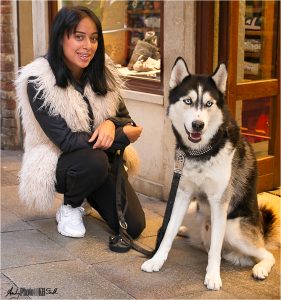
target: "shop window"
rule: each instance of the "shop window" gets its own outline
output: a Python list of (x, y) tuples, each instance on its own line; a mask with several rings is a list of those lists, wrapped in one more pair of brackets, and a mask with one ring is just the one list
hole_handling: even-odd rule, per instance
[[(87, 6), (99, 17), (102, 23), (103, 29), (106, 53), (110, 56), (120, 72), (127, 80), (127, 84), (130, 89), (159, 94), (162, 94), (161, 71), (162, 41), (161, 25), (162, 11), (162, 3), (159, 1), (127, 1), (119, 0), (115, 1), (103, 0), (98, 1), (79, 1), (79, 5)], [(57, 2), (57, 10), (64, 6), (73, 6), (77, 5), (77, 1), (66, 1), (62, 0)]]
[[(277, 34), (278, 32), (278, 3), (273, 1), (239, 1), (237, 60), (237, 73), (236, 77), (237, 83), (237, 91), (241, 98), (237, 99), (248, 99), (236, 101), (236, 117), (240, 124), (242, 133), (252, 144), (258, 158), (269, 156), (270, 151), (269, 147), (272, 142), (272, 136), (276, 129), (273, 120), (273, 108), (277, 98), (267, 97), (261, 97), (261, 93), (270, 95), (272, 91), (269, 85), (271, 79), (276, 78), (276, 63), (278, 44)], [(264, 83), (264, 87), (260, 92), (258, 86), (259, 82)], [(248, 90), (246, 92), (243, 84), (247, 84)], [(260, 80), (268, 80), (262, 82)]]
[(239, 70), (237, 73), (237, 80), (240, 81), (257, 80), (275, 78), (276, 70), (277, 42), (277, 23), (278, 3), (271, 1), (240, 1), (239, 37), (238, 44), (238, 54)]
[(272, 98), (258, 98), (260, 99), (255, 99), (236, 101), (236, 117), (237, 121), (240, 126), (242, 135), (251, 143), (255, 151), (257, 157), (259, 158), (267, 156), (269, 151), (269, 143), (271, 139), (272, 123), (271, 125), (272, 113)]

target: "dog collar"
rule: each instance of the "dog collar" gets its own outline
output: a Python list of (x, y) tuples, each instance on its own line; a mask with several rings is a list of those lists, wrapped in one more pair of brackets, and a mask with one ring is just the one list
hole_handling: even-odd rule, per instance
[(206, 154), (212, 150), (214, 148), (210, 145), (209, 145), (206, 147), (198, 150), (192, 149), (187, 149), (187, 153), (191, 156), (200, 156)]

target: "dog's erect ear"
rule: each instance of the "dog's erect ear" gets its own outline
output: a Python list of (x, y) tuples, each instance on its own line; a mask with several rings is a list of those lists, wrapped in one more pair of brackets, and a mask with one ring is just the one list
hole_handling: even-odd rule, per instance
[(215, 83), (218, 89), (224, 94), (226, 89), (227, 76), (228, 76), (227, 72), (226, 65), (222, 63), (218, 66), (213, 75), (211, 75), (211, 77)]
[(169, 84), (170, 89), (172, 89), (180, 83), (181, 83), (184, 78), (190, 75), (188, 71), (187, 66), (183, 58), (182, 57), (178, 57), (172, 69), (172, 71)]

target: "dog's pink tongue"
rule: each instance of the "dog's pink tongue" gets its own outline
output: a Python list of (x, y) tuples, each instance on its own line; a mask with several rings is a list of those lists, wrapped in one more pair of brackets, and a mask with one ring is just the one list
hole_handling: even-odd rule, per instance
[(195, 133), (197, 132), (193, 133), (190, 134), (193, 139), (200, 139), (201, 137), (201, 133)]

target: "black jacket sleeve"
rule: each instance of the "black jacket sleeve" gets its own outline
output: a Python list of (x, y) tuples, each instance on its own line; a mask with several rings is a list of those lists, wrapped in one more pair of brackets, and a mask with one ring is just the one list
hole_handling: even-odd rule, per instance
[[(44, 106), (43, 105), (44, 100), (42, 96), (42, 92), (36, 96), (37, 91), (33, 83), (29, 82), (27, 86), (27, 91), (30, 103), (32, 109), (36, 119), (44, 132), (51, 141), (63, 152), (72, 152), (81, 149), (93, 147), (93, 143), (89, 143), (88, 141), (91, 135), (86, 132), (73, 132), (68, 126), (65, 120), (60, 116), (51, 116), (48, 111), (48, 107)], [(112, 150), (119, 149), (123, 149), (130, 143), (127, 137), (124, 133), (122, 127), (116, 129), (116, 133), (114, 142), (112, 146)]]
[(116, 116), (108, 118), (108, 120), (110, 120), (114, 123), (116, 127), (124, 126), (127, 124), (131, 124), (135, 126), (136, 125), (134, 121), (131, 118), (123, 100), (121, 101), (120, 101), (118, 109), (116, 113)]

